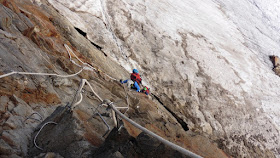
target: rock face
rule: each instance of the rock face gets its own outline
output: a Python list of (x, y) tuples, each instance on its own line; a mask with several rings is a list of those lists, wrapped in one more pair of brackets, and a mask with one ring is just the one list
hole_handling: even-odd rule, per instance
[(171, 149), (170, 149), (156, 140), (149, 136), (144, 133), (139, 134), (136, 138), (133, 137), (128, 134), (126, 130), (121, 130), (119, 133), (117, 129), (113, 129), (109, 136), (107, 138), (106, 142), (99, 148), (95, 150), (94, 151), (92, 156), (97, 158), (114, 157), (118, 158), (125, 157), (179, 157), (187, 157), (180, 153)]
[[(111, 100), (117, 107), (125, 107), (129, 106), (129, 110), (121, 109), (121, 111), (138, 123), (168, 140), (204, 157), (228, 157), (218, 146), (215, 142), (199, 132), (188, 130), (187, 119), (173, 109), (166, 107), (171, 105), (172, 100), (164, 100), (156, 95), (152, 97), (127, 89), (117, 81), (128, 77), (129, 73), (109, 56), (100, 43), (91, 42), (85, 34), (86, 30), (73, 25), (46, 1), (34, 1), (24, 0), (20, 1), (10, 0), (0, 0), (0, 76), (0, 125), (0, 157), (91, 157), (94, 153), (102, 157), (102, 153), (95, 152), (104, 147), (103, 145), (114, 141), (114, 130), (110, 132), (115, 126), (111, 111), (102, 105), (96, 94), (101, 98)], [(125, 133), (122, 139), (129, 144), (133, 139), (133, 145), (124, 145), (120, 143), (115, 146), (133, 147), (129, 154), (143, 156), (150, 156), (153, 152), (162, 154), (168, 152), (171, 157), (184, 156), (172, 150), (149, 137), (143, 134), (137, 128), (126, 122), (118, 119), (118, 125), (123, 124), (124, 128), (119, 130)], [(78, 95), (78, 99), (73, 101), (81, 79), (85, 79), (89, 82), (82, 89), (82, 97)], [(115, 150), (111, 155), (117, 157), (128, 156), (122, 151)], [(71, 48), (74, 54), (68, 54), (65, 43)], [(147, 152), (147, 143), (151, 144), (150, 152)], [(81, 103), (73, 107), (67, 107), (77, 102)], [(205, 130), (211, 130), (210, 126), (205, 126)], [(116, 44), (112, 41), (112, 47)], [(29, 71), (33, 74), (25, 74)]]
[(101, 48), (105, 53), (113, 58), (129, 71), (136, 67), (140, 70), (146, 83), (164, 104), (189, 125), (189, 129), (206, 135), (216, 141), (221, 148), (234, 157), (272, 157), (271, 152), (279, 158), (279, 142), (280, 138), (279, 125), (279, 109), (280, 105), (279, 92), (280, 80), (271, 69), (272, 65), (268, 56), (272, 54), (279, 56), (280, 49), (279, 42), (279, 26), (275, 21), (280, 20), (277, 16), (279, 2), (271, 0), (269, 4), (261, 1), (185, 1), (181, 0), (171, 1), (149, 1), (109, 0), (103, 1), (89, 0), (85, 1), (63, 0), (64, 1), (50, 0), (48, 1), (75, 26), (86, 33), (86, 37)]
[[(0, 75), (13, 71), (26, 72), (41, 72), (55, 74), (73, 74), (80, 70), (80, 68), (71, 63), (63, 44), (67, 42), (70, 46), (72, 44), (62, 36), (64, 32), (53, 24), (61, 24), (68, 25), (63, 20), (55, 17), (55, 9), (44, 6), (49, 9), (44, 10), (36, 6), (29, 1), (1, 1), (0, 8), (1, 15), (0, 32), (1, 41), (0, 44)], [(81, 78), (93, 78), (99, 74), (89, 71), (78, 74), (82, 76), (75, 76), (70, 79), (60, 78), (53, 76), (23, 75), (14, 75), (0, 78), (0, 117), (1, 124), (0, 128), (1, 142), (1, 157), (16, 157), (16, 155), (23, 157), (28, 157), (28, 151), (33, 145), (34, 132), (38, 132), (36, 127), (46, 118), (60, 105), (64, 105), (71, 100)], [(99, 75), (103, 75), (102, 70), (109, 69), (119, 75), (126, 74), (120, 66), (110, 60), (105, 58), (103, 53), (96, 50), (94, 46), (77, 32), (70, 24), (66, 35), (68, 39), (76, 44), (79, 49), (83, 48), (84, 55), (95, 56), (88, 61), (89, 64), (98, 58), (97, 62), (105, 64), (100, 71)], [(75, 51), (80, 59), (87, 63), (86, 57)], [(93, 103), (95, 98), (90, 94), (89, 95), (93, 101), (86, 102), (90, 104)], [(91, 132), (85, 132), (89, 137)], [(88, 141), (80, 144), (90, 144)], [(41, 150), (38, 154), (40, 158)], [(29, 155), (36, 156), (34, 153)]]
[(273, 66), (273, 71), (274, 71), (276, 75), (280, 76), (280, 61), (278, 56), (273, 56), (275, 55), (271, 56), (270, 57), (271, 62), (272, 60)]
[[(78, 120), (73, 117), (71, 112), (67, 106), (63, 107), (59, 107), (55, 110), (51, 116), (50, 116), (37, 127), (42, 130), (38, 130), (34, 134), (35, 141), (37, 146), (33, 143), (33, 139), (30, 143), (30, 147), (29, 151), (28, 156), (33, 157), (43, 152), (47, 152), (49, 151), (53, 152), (58, 153), (64, 157), (90, 157), (92, 148), (95, 147), (87, 141), (83, 136), (84, 132), (82, 130), (81, 124), (77, 123)], [(95, 138), (95, 145), (98, 146), (103, 141), (103, 137), (97, 136)], [(50, 124), (47, 126), (45, 125)], [(41, 133), (36, 133), (39, 132)]]

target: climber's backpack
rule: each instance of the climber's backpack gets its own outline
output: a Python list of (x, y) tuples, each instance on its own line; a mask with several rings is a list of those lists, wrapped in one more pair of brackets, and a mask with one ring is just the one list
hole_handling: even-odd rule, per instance
[(149, 89), (146, 85), (142, 90), (142, 92), (146, 94), (147, 96), (150, 92), (149, 91)]
[(132, 73), (131, 76), (131, 80), (135, 82), (136, 81), (139, 85), (141, 82), (141, 78), (139, 74), (137, 73)]

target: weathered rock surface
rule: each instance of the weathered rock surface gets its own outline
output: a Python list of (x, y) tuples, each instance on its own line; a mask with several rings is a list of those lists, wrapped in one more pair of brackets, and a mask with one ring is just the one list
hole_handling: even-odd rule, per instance
[[(44, 72), (63, 74), (69, 74), (77, 72), (79, 68), (74, 67), (69, 60), (63, 44), (64, 39), (62, 39), (50, 20), (51, 16), (28, 1), (1, 1), (0, 9), (1, 13), (1, 30), (0, 34), (1, 38), (0, 55), (1, 64), (0, 65), (0, 74), (7, 73), (11, 71)], [(1, 108), (1, 156), (14, 157), (17, 155), (21, 157), (28, 157), (28, 144), (33, 140), (31, 135), (34, 131), (36, 126), (44, 119), (50, 115), (61, 102), (65, 103), (71, 100), (80, 78), (76, 77), (70, 81), (65, 79), (61, 80), (47, 76), (14, 75), (9, 77), (1, 78), (0, 82)], [(90, 47), (84, 47), (87, 52), (95, 55), (104, 56), (102, 52), (97, 52), (92, 45), (88, 41), (84, 42), (81, 40), (75, 44), (86, 44)], [(103, 62), (105, 71), (113, 62), (105, 63), (106, 58), (98, 59), (98, 62)], [(88, 78), (90, 75), (97, 76), (92, 73), (82, 73), (81, 76)], [(84, 38), (79, 36), (79, 32), (71, 36), (73, 39)], [(126, 73), (123, 71), (121, 72), (115, 71), (119, 74)], [(80, 58), (85, 58), (77, 52)], [(72, 26), (72, 31), (76, 32)]]
[[(87, 69), (75, 76), (64, 79), (53, 76), (26, 75), (14, 74), (0, 79), (1, 110), (0, 143), (1, 157), (91, 157), (96, 148), (101, 147), (108, 133), (108, 129), (102, 118), (106, 121), (111, 130), (114, 126), (111, 113), (101, 106), (97, 112), (96, 110), (100, 102), (87, 85), (83, 89), (83, 98), (80, 104), (70, 111), (64, 106), (71, 102), (82, 78), (87, 79), (99, 96), (104, 99), (109, 99), (119, 106), (127, 106), (128, 102), (130, 107), (126, 115), (148, 129), (167, 139), (204, 157), (228, 157), (225, 153), (216, 146), (209, 138), (184, 129), (177, 119), (156, 100), (151, 100), (151, 97), (131, 91), (125, 90), (123, 86), (118, 83), (119, 78), (127, 78), (129, 75), (127, 71), (110, 58), (103, 49), (98, 48), (99, 43), (92, 43), (77, 31), (71, 23), (57, 12), (47, 1), (34, 1), (38, 6), (27, 0), (18, 1), (14, 0), (2, 0), (0, 6), (0, 61), (0, 75), (13, 71), (24, 72), (35, 72), (65, 75), (77, 73), (81, 68), (70, 61), (64, 44), (68, 45), (79, 58), (79, 59), (97, 69), (93, 71)], [(133, 147), (137, 149), (129, 154), (148, 155), (152, 153), (141, 153), (145, 148), (145, 143), (150, 142), (156, 151), (161, 152), (157, 147), (158, 143), (148, 137), (137, 137), (142, 132), (124, 121), (124, 126), (131, 136), (143, 145)], [(58, 124), (49, 124), (44, 127), (37, 136), (35, 142), (43, 151), (35, 147), (34, 139), (40, 128), (50, 120)], [(110, 155), (118, 157), (126, 155), (116, 151)], [(179, 153), (170, 150), (170, 157), (175, 156)], [(74, 62), (83, 65), (72, 54)], [(108, 75), (118, 79), (113, 81)], [(159, 144), (159, 149), (166, 149)], [(102, 34), (94, 38), (102, 38)], [(188, 120), (182, 119), (185, 124)], [(101, 118), (96, 112), (100, 114)]]
[(125, 129), (118, 131), (117, 129), (113, 129), (109, 136), (107, 137), (105, 142), (101, 147), (94, 150), (92, 156), (97, 158), (100, 157), (107, 158), (112, 157), (116, 158), (129, 157), (178, 157), (187, 157), (180, 153), (171, 149), (167, 147), (163, 144), (154, 139), (148, 135), (144, 134), (146, 133), (141, 133), (135, 138), (129, 135)]
[(259, 0), (253, 1), (185, 1), (181, 0), (155, 1), (106, 0), (102, 1), (89, 0), (81, 2), (70, 0), (47, 0), (76, 27), (83, 30), (89, 40), (101, 47), (104, 52), (113, 58), (129, 71), (136, 67), (143, 73), (143, 78), (152, 89), (153, 93), (157, 95), (161, 102), (188, 124), (191, 130), (206, 135), (217, 142), (220, 147), (234, 157), (271, 157), (280, 155), (279, 109), (280, 105), (279, 92), (280, 80), (271, 69), (272, 65), (269, 59), (269, 54), (279, 55), (280, 50), (279, 41), (278, 10), (279, 2), (272, 0), (267, 3)]
[[(77, 119), (73, 118), (71, 113), (68, 107), (58, 107), (53, 114), (40, 124), (38, 130), (34, 133), (34, 137), (37, 136), (35, 141), (38, 146), (32, 145), (30, 147), (29, 153), (28, 155), (32, 157), (39, 155), (43, 151), (44, 153), (51, 152), (59, 153), (62, 157), (90, 157), (91, 152), (92, 148), (94, 148), (93, 144), (90, 144), (89, 141), (85, 140), (84, 133), (80, 124)], [(103, 138), (97, 135), (95, 138), (95, 145), (99, 144), (96, 142), (102, 143)], [(40, 134), (36, 135), (40, 128), (41, 129)], [(41, 127), (47, 123), (49, 124), (43, 127)], [(54, 122), (58, 124), (56, 124), (48, 122)], [(33, 144), (33, 140), (29, 143)]]
[(273, 66), (273, 71), (274, 71), (276, 75), (280, 76), (280, 60), (278, 56), (273, 56), (275, 55), (271, 56), (270, 57), (271, 62), (272, 60)]

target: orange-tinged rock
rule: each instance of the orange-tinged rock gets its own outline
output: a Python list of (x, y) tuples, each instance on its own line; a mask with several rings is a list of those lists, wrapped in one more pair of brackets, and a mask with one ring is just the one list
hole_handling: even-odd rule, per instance
[(134, 137), (135, 139), (142, 131), (141, 130), (135, 127), (128, 122), (124, 120), (123, 119), (124, 125), (124, 126), (130, 135)]
[(1, 155), (11, 155), (12, 153), (12, 148), (2, 139), (0, 139), (0, 151)]
[(35, 89), (25, 88), (23, 92), (21, 93), (19, 97), (27, 103), (37, 103), (44, 102), (48, 104), (57, 104), (61, 103), (61, 102), (57, 95), (52, 93), (46, 93), (43, 88), (39, 88)]
[(76, 115), (77, 113), (79, 120), (83, 123), (81, 123), (84, 128), (85, 128), (84, 138), (93, 145), (97, 147), (101, 146), (103, 144), (104, 140), (99, 134), (94, 131), (96, 131), (94, 127), (91, 123), (88, 122), (88, 120), (90, 117), (91, 116), (87, 113), (81, 110), (77, 109), (76, 111), (75, 109)]
[(93, 131), (88, 131), (84, 134), (84, 138), (93, 145), (97, 147), (101, 146), (103, 143), (104, 141), (105, 140), (100, 137), (96, 135), (98, 134)]
[(272, 55), (271, 57), (270, 55), (270, 59), (272, 62), (274, 67), (280, 66), (280, 60), (278, 56), (276, 56)]
[(81, 121), (86, 121), (90, 118), (89, 114), (81, 110), (78, 109), (74, 111), (77, 113), (78, 117)]
[(162, 137), (166, 137), (168, 135), (170, 135), (166, 133), (160, 129), (156, 126), (152, 124), (146, 124), (145, 127), (158, 135)]
[(53, 93), (47, 93), (45, 88), (40, 87), (42, 88), (33, 89), (23, 86), (21, 83), (14, 80), (12, 76), (8, 77), (2, 78), (0, 83), (6, 86), (1, 86), (0, 89), (0, 95), (7, 96), (11, 96), (14, 94), (23, 100), (27, 103), (41, 103), (39, 102), (50, 104), (57, 104), (61, 103), (61, 102), (57, 95)]
[(15, 143), (9, 136), (6, 132), (3, 132), (1, 137), (0, 138), (4, 140), (5, 142), (11, 146), (15, 146), (16, 144)]
[(2, 3), (3, 5), (13, 10), (14, 12), (19, 13), (20, 13), (20, 11), (16, 4), (15, 4), (14, 0), (4, 0)]

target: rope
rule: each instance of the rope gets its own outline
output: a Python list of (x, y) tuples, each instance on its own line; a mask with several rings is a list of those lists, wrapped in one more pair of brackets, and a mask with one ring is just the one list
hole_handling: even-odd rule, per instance
[(152, 136), (164, 144), (172, 148), (173, 149), (178, 151), (187, 156), (189, 156), (195, 158), (202, 158), (202, 157), (193, 153), (192, 152), (185, 149), (167, 140), (152, 132), (127, 117), (119, 111), (117, 109), (114, 105), (113, 102), (108, 101), (110, 100), (105, 100), (110, 107), (121, 117), (130, 123), (134, 126), (146, 133)]
[(128, 96), (128, 92), (127, 92), (124, 84), (123, 83), (123, 87), (126, 94), (127, 108), (128, 109), (124, 112), (126, 113), (129, 109), (129, 105)]
[[(13, 71), (9, 73), (1, 75), (0, 74), (0, 79), (2, 78), (16, 74), (25, 75), (30, 75), (49, 76), (55, 76), (65, 78), (72, 77), (77, 75), (81, 73), (84, 69), (94, 71), (92, 70), (96, 70), (96, 69), (87, 63), (84, 62), (80, 59), (78, 57), (69, 47), (68, 45), (64, 44), (65, 49), (66, 48), (69, 58), (70, 61), (75, 65), (82, 68), (81, 69), (81, 70), (73, 74), (67, 75), (61, 75), (53, 73), (43, 73), (25, 72), (21, 72)], [(70, 105), (69, 104), (70, 109), (72, 106), (73, 108), (82, 102), (83, 98), (83, 96), (81, 92), (83, 87), (84, 87), (85, 83), (89, 86), (91, 90), (98, 99), (102, 102), (103, 102), (103, 100), (93, 89), (90, 83), (85, 79), (81, 79), (81, 81), (78, 89), (74, 96), (74, 97)], [(43, 150), (43, 149), (39, 147), (36, 143), (36, 139), (39, 134), (44, 127), (48, 124), (58, 124), (54, 122), (48, 122), (43, 125), (35, 136), (33, 142), (36, 148)], [(76, 59), (83, 64), (82, 66), (76, 63), (72, 58), (71, 54), (73, 54)], [(117, 122), (116, 118), (115, 111), (112, 110), (113, 119), (114, 119), (115, 126), (117, 126)], [(99, 113), (98, 113), (101, 118), (108, 128), (108, 130), (105, 134), (105, 136), (110, 129), (110, 128), (106, 122), (101, 116)], [(105, 73), (104, 74), (111, 79), (116, 81), (117, 79), (114, 78)], [(79, 94), (80, 96), (80, 100), (75, 103), (75, 102)], [(126, 113), (129, 109), (129, 105), (126, 107), (117, 107), (120, 108), (127, 108)], [(25, 121), (28, 119), (31, 119), (30, 116)], [(40, 114), (38, 114), (41, 118), (42, 118)], [(35, 113), (31, 114), (32, 115)]]
[(75, 94), (73, 99), (70, 105), (69, 106), (70, 108), (74, 106), (72, 105), (76, 105), (74, 104), (76, 100), (76, 98), (79, 96), (77, 95), (81, 95), (81, 91), (85, 84), (85, 80), (87, 79), (81, 79), (79, 87)]
[(2, 75), (0, 75), (0, 78), (2, 78), (15, 74), (17, 72), (12, 72)]
[(67, 78), (75, 76), (81, 73), (84, 69), (83, 67), (81, 70), (73, 74), (67, 75), (62, 75), (51, 73), (42, 73), (26, 72), (21, 72), (13, 71), (9, 73), (2, 75), (0, 75), (0, 78), (2, 78), (15, 74), (28, 75), (32, 75), (47, 76), (55, 76), (65, 78)]
[(80, 100), (73, 105), (73, 108), (82, 102), (83, 96), (81, 92), (80, 95)]
[[(67, 44), (64, 44), (64, 46), (66, 49), (69, 56), (69, 60), (74, 64), (80, 67), (82, 67), (82, 66), (78, 64), (73, 60), (72, 59), (71, 54), (73, 54), (77, 60), (83, 64), (83, 66), (84, 66), (89, 70), (93, 70), (91, 71), (95, 70), (98, 71), (98, 70), (87, 63), (84, 62), (80, 59), (78, 57)], [(115, 81), (118, 79), (112, 77), (105, 73), (104, 74), (112, 80), (116, 80)]]
[(112, 77), (105, 73), (104, 74), (112, 80), (117, 81), (117, 79)]
[[(91, 90), (102, 103), (103, 101), (103, 100), (93, 89), (90, 83), (85, 79), (81, 79), (79, 87), (74, 97), (72, 103), (68, 106), (73, 109), (74, 107), (80, 103), (81, 103), (82, 99), (82, 94), (81, 93), (82, 89), (85, 85), (85, 83), (89, 86)], [(115, 113), (116, 112), (112, 110), (112, 116), (115, 126), (116, 128), (117, 126), (117, 119)], [(75, 102), (78, 95), (80, 95), (81, 97), (81, 98), (78, 102), (74, 103)]]
[(91, 90), (98, 99), (102, 102), (103, 100), (93, 89), (90, 83), (86, 80), (85, 81), (90, 88)]
[[(73, 109), (76, 106), (82, 102), (83, 97), (82, 96), (82, 92), (81, 94), (82, 89), (85, 85), (85, 83), (89, 86), (91, 90), (98, 99), (102, 102), (103, 102), (103, 100), (93, 89), (90, 83), (85, 79), (81, 79), (79, 87), (77, 91), (78, 92), (76, 92), (71, 104), (68, 106)], [(115, 127), (117, 127), (117, 120), (116, 116), (115, 111), (112, 110), (112, 116)], [(75, 103), (76, 100), (78, 95), (80, 95), (80, 99), (79, 101)], [(126, 112), (127, 110), (128, 112), (128, 107), (116, 107), (119, 108), (127, 108)], [(103, 105), (102, 103), (101, 105)]]
[[(65, 78), (67, 78), (75, 76), (79, 74), (84, 70), (90, 70), (92, 71), (97, 69), (93, 67), (87, 63), (85, 63), (80, 59), (77, 56), (72, 50), (73, 49), (70, 49), (68, 45), (64, 44), (64, 45), (67, 50), (67, 52), (69, 56), (69, 60), (75, 65), (82, 68), (81, 69), (81, 70), (73, 74), (67, 75), (61, 75), (53, 73), (41, 73), (27, 72), (23, 72), (13, 71), (9, 73), (1, 75), (0, 74), (0, 79), (2, 78), (16, 74), (26, 75), (30, 75), (53, 76)], [(83, 64), (83, 66), (82, 66), (78, 64), (73, 60), (72, 59), (71, 54), (73, 54), (77, 60)], [(116, 81), (117, 79), (112, 77), (105, 73), (104, 74), (111, 79)]]
[(115, 111), (112, 109), (112, 116), (115, 127), (117, 127), (117, 125), (118, 125)]
[[(201, 158), (201, 157), (165, 139), (152, 132), (126, 117), (126, 116), (119, 111), (118, 112), (117, 108), (121, 109), (122, 108), (127, 108), (126, 113), (129, 108), (128, 99), (127, 102), (128, 106), (126, 107), (115, 107), (112, 101), (107, 104), (112, 108), (112, 112), (114, 123), (117, 127), (117, 123), (115, 113), (116, 113), (121, 117), (132, 124), (134, 126), (138, 128), (144, 132), (152, 136), (161, 142), (165, 144), (173, 149), (178, 151), (188, 156), (196, 158)], [(74, 64), (77, 66), (82, 67), (82, 69), (76, 73), (75, 74), (67, 75), (63, 75), (46, 73), (42, 73), (24, 72), (17, 72), (13, 71), (9, 73), (1, 75), (0, 74), (0, 78), (3, 78), (14, 74), (29, 75), (53, 76), (68, 78), (67, 77), (74, 77), (75, 76), (82, 72), (85, 69), (97, 70), (88, 64), (86, 63), (85, 63), (78, 58), (68, 46), (68, 45), (64, 44), (67, 50), (69, 56), (69, 60)], [(75, 95), (71, 104), (70, 103), (70, 107), (74, 107), (81, 103), (83, 98), (81, 91), (85, 84), (86, 83), (97, 98), (102, 102), (103, 102), (103, 100), (93, 89), (91, 85), (86, 79), (82, 79), (80, 83), (80, 85)], [(39, 147), (36, 143), (36, 139), (39, 134), (44, 127), (48, 124), (58, 124), (55, 122), (48, 122), (43, 125), (35, 136), (33, 142), (36, 148), (43, 150), (43, 149)], [(84, 65), (82, 66), (78, 64), (73, 60), (72, 59), (70, 52), (74, 55), (76, 59)], [(80, 99), (79, 101), (75, 103), (76, 99), (78, 95), (80, 95)], [(106, 74), (105, 75), (114, 80), (118, 80)]]
[[(81, 79), (79, 87), (75, 94), (75, 95), (70, 105), (69, 106), (74, 108), (76, 106), (81, 103), (81, 102), (83, 98), (82, 93), (82, 89), (85, 85), (86, 84), (88, 85), (93, 93), (98, 99), (99, 101), (103, 102), (103, 100), (93, 89), (93, 88), (89, 82), (85, 79)], [(80, 95), (80, 99), (79, 101), (75, 103), (76, 99), (78, 96), (79, 95)]]
[[(115, 107), (112, 102), (109, 102), (111, 103), (107, 105), (112, 107), (112, 112), (115, 126), (117, 121), (116, 122), (115, 112), (121, 117), (132, 124), (134, 126), (138, 128), (144, 132), (152, 136), (173, 149), (178, 151), (185, 155), (190, 156), (196, 158), (201, 158), (201, 157), (177, 145), (159, 136), (152, 132), (126, 117), (126, 116), (116, 109), (119, 108), (123, 108), (121, 107)], [(103, 101), (101, 97), (94, 91), (91, 85), (86, 79), (82, 79), (80, 83), (80, 85), (75, 95), (71, 104), (70, 103), (70, 108), (73, 104), (73, 108), (74, 107), (80, 103), (82, 103), (81, 102), (83, 98), (81, 92), (81, 91), (84, 86), (86, 82), (89, 86), (91, 90), (97, 97), (100, 101)], [(85, 67), (83, 67), (80, 71), (74, 74), (68, 75), (62, 75), (45, 73), (41, 73), (21, 72), (13, 72), (5, 74), (0, 76), (0, 78), (6, 77), (14, 74), (31, 75), (40, 75), (44, 76), (48, 75), (48, 76), (67, 77), (71, 77), (76, 75), (80, 73), (84, 70)], [(35, 136), (33, 142), (36, 148), (43, 150), (43, 149), (39, 147), (36, 143), (36, 139), (39, 134), (45, 125), (50, 124), (50, 123), (57, 124), (58, 123), (52, 122), (48, 122), (44, 124), (39, 131)], [(79, 93), (80, 97), (80, 100), (74, 104)]]
[[(78, 57), (72, 50), (72, 48), (71, 50), (67, 44), (64, 44), (64, 46), (66, 49), (69, 56), (69, 60), (74, 64), (80, 67), (86, 66), (85, 67), (89, 69), (87, 70), (96, 70), (96, 69), (87, 63), (84, 62), (80, 59)], [(73, 60), (72, 59), (71, 54), (73, 54), (77, 60), (83, 64), (83, 66), (82, 66), (78, 64)]]
[(51, 122), (47, 122), (43, 125), (35, 136), (33, 142), (36, 148), (41, 149), (39, 150), (44, 150), (36, 144), (36, 139), (39, 134), (44, 127), (48, 124), (53, 124), (57, 125), (57, 123), (55, 122), (49, 121)]

